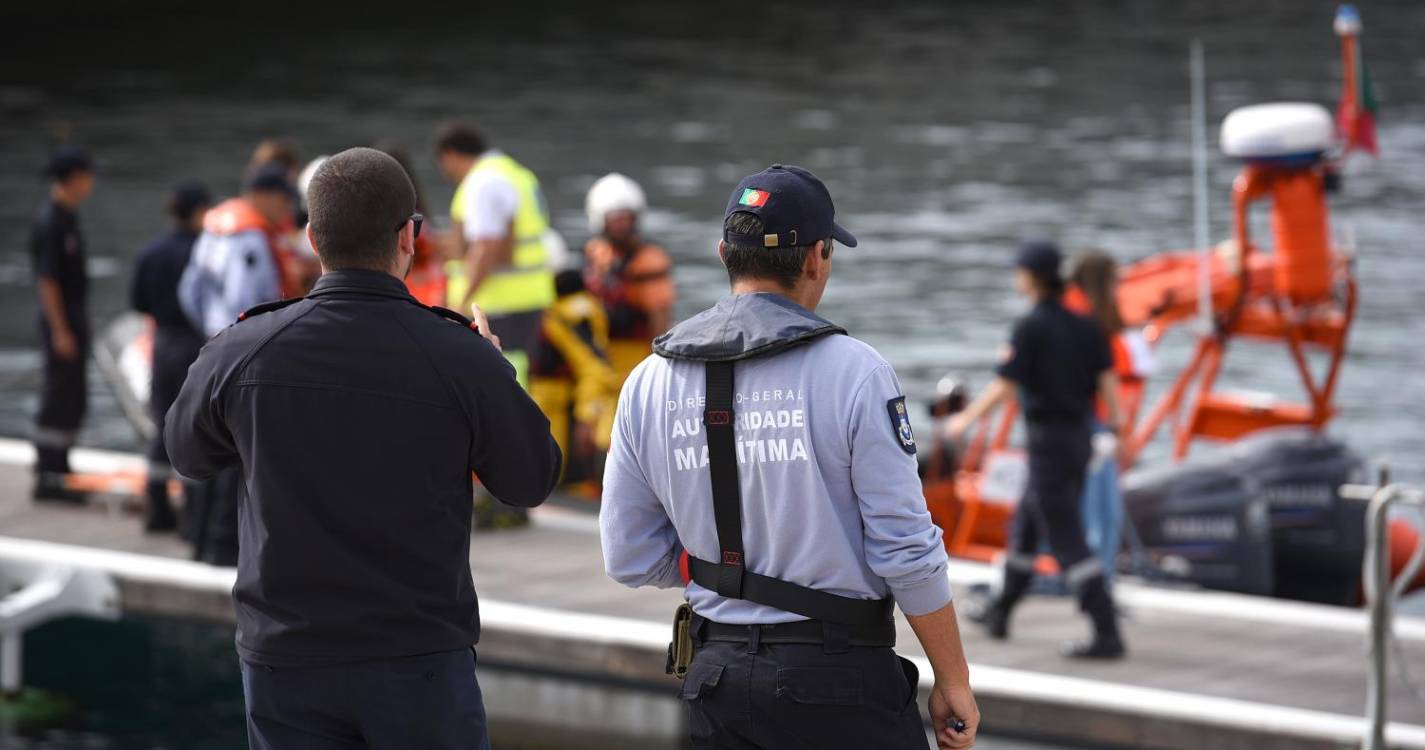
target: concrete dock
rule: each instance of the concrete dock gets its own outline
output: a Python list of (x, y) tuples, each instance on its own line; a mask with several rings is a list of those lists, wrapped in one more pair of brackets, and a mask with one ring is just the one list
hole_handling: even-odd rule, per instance
[[(1084, 634), (1086, 626), (1069, 599), (1034, 597), (1017, 613), (1010, 642), (988, 640), (970, 623), (961, 623), (986, 732), (1046, 737), (1093, 747), (1212, 748), (1339, 748), (1359, 746), (1366, 698), (1365, 619), (1364, 612), (1217, 593), (1164, 590), (1125, 580), (1118, 585), (1131, 657), (1120, 663), (1088, 664), (1066, 661), (1058, 655), (1059, 642)], [(538, 510), (529, 529), (476, 534), (470, 554), (485, 627), (480, 656), (485, 663), (616, 682), (674, 694), (676, 683), (662, 672), (670, 613), (680, 600), (679, 591), (627, 590), (603, 576), (595, 514), (573, 502)], [(106, 571), (115, 580), (122, 611), (231, 622), (231, 571), (188, 562), (186, 546), (171, 536), (145, 536), (137, 521), (99, 503), (82, 508), (37, 507), (28, 499), (29, 470), (16, 464), (21, 448), (6, 440), (0, 452), (0, 561), (40, 562)], [(1389, 706), (1391, 747), (1425, 748), (1425, 705), (1393, 678)], [(1397, 626), (1404, 659), (1425, 673), (1425, 620), (1401, 616)], [(986, 566), (956, 563), (950, 572), (959, 592), (994, 575)], [(902, 619), (900, 651), (919, 659), (919, 646)], [(133, 457), (91, 454), (90, 461), (138, 461)], [(929, 686), (929, 670), (922, 660), (923, 690)]]

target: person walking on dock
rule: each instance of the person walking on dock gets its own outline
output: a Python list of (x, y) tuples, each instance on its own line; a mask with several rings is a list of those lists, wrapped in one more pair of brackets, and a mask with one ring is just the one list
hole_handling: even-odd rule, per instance
[(87, 362), (91, 343), (88, 303), (87, 255), (76, 209), (91, 195), (95, 180), (93, 159), (86, 150), (75, 146), (63, 146), (53, 153), (44, 174), (51, 180), (49, 198), (31, 228), (30, 250), (39, 303), (39, 326), (43, 355), (43, 384), (33, 438), (36, 453), (34, 499), (38, 501), (83, 502), (87, 496), (66, 486), (70, 472), (69, 451), (74, 444), (87, 409)]
[(187, 181), (175, 187), (169, 199), (167, 208), (175, 223), (172, 230), (157, 238), (139, 252), (130, 286), (130, 306), (136, 311), (150, 316), (154, 324), (149, 412), (157, 430), (147, 449), (148, 464), (147, 499), (143, 527), (150, 533), (177, 529), (177, 518), (170, 501), (169, 488), (172, 473), (163, 439), (164, 419), (205, 339), (183, 312), (178, 299), (179, 282), (187, 265), (207, 211), (213, 202), (211, 194), (202, 183)]
[(973, 615), (994, 638), (1006, 639), (1011, 611), (1029, 590), (1041, 541), (1045, 539), (1067, 583), (1077, 594), (1080, 608), (1091, 618), (1094, 628), (1091, 640), (1066, 646), (1066, 655), (1081, 658), (1119, 658), (1125, 653), (1102, 562), (1088, 550), (1081, 515), (1081, 493), (1091, 453), (1095, 395), (1105, 404), (1105, 428), (1117, 434), (1120, 424), (1116, 382), (1108, 340), (1096, 322), (1063, 307), (1062, 255), (1053, 243), (1031, 242), (1021, 247), (1016, 263), (1017, 287), (1034, 302), (1032, 310), (1017, 322), (996, 370), (997, 378), (963, 411), (951, 418), (946, 428), (952, 440), (958, 440), (970, 426), (1017, 390), (1027, 426), (1028, 485), (1014, 516), (1002, 587), (995, 599)]
[(469, 557), (473, 471), (496, 497), (518, 507), (536, 507), (553, 491), (562, 461), (547, 421), (515, 379), (513, 369), (486, 338), (488, 323), (417, 303), (402, 281), (414, 258), (421, 223), (412, 182), (394, 158), (373, 149), (355, 148), (334, 155), (318, 168), (309, 186), (309, 236), (326, 272), (307, 297), (259, 305), (212, 339), (197, 358), (164, 427), (173, 468), (186, 477), (201, 478), (238, 464), (247, 484), (234, 595), (250, 744), (256, 750), (299, 748), (489, 748), (473, 648), (481, 632)]
[(918, 675), (913, 663), (896, 657), (893, 607), (899, 605), (925, 649), (936, 676), (929, 708), (940, 748), (970, 747), (979, 722), (954, 612), (941, 531), (931, 522), (917, 474), (916, 448), (901, 388), (890, 365), (874, 350), (814, 313), (830, 278), (834, 241), (855, 248), (856, 237), (835, 223), (831, 195), (817, 176), (799, 167), (775, 165), (740, 182), (727, 205), (719, 250), (733, 293), (656, 340), (653, 354), (635, 369), (622, 389), (606, 472), (600, 520), (606, 573), (626, 586), (688, 587), (676, 624), (685, 634), (670, 650), (670, 672), (686, 677), (680, 695), (688, 704), (694, 748), (856, 747), (889, 750), (927, 747), (917, 703)]

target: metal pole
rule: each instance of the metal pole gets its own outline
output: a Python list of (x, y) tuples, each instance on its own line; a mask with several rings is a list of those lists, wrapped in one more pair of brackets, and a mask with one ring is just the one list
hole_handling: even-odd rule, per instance
[(1204, 333), (1211, 330), (1212, 316), (1212, 302), (1210, 272), (1212, 255), (1208, 195), (1208, 167), (1206, 123), (1205, 65), (1203, 46), (1200, 39), (1194, 39), (1190, 44), (1191, 108), (1192, 127), (1194, 196), (1194, 240), (1199, 250), (1199, 263), (1198, 286), (1200, 324)]
[(9, 696), (17, 694), (21, 688), (22, 660), (22, 638), (19, 631), (0, 633), (0, 697)]
[(1385, 750), (1387, 675), (1386, 643), (1391, 617), (1389, 562), (1385, 550), (1385, 521), (1390, 507), (1397, 499), (1398, 491), (1396, 485), (1387, 485), (1376, 492), (1369, 506), (1367, 518), (1367, 559), (1366, 571), (1369, 614), (1369, 666), (1367, 708), (1368, 734), (1363, 750)]

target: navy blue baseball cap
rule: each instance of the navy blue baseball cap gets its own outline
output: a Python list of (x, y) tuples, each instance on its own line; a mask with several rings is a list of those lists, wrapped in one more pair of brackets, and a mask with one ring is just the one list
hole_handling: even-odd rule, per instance
[(276, 162), (271, 162), (258, 167), (251, 172), (246, 179), (243, 186), (245, 191), (283, 192), (295, 200), (299, 198), (299, 193), (291, 181), (286, 167)]
[(58, 148), (51, 153), (44, 174), (52, 178), (63, 181), (67, 179), (76, 172), (95, 172), (94, 160), (87, 150), (75, 145), (66, 145)]
[(764, 225), (764, 233), (760, 235), (743, 235), (724, 232), (724, 241), (735, 246), (780, 247), (804, 246), (829, 238), (848, 247), (855, 247), (857, 243), (855, 236), (835, 222), (833, 202), (826, 185), (810, 171), (796, 166), (775, 164), (767, 169), (742, 179), (731, 194), (724, 218), (738, 212), (747, 212), (760, 217)]
[(1047, 280), (1060, 280), (1060, 270), (1062, 263), (1062, 254), (1055, 243), (1047, 241), (1030, 241), (1024, 243), (1019, 247), (1016, 258), (1015, 265), (1026, 270), (1037, 278)]
[(187, 180), (174, 186), (168, 202), (169, 212), (178, 218), (186, 220), (199, 208), (213, 205), (212, 195), (205, 185), (195, 180)]

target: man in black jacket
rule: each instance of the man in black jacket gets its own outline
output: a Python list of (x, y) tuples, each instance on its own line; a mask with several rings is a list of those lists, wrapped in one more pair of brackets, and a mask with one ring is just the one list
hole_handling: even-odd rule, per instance
[(130, 285), (130, 307), (153, 318), (154, 330), (149, 410), (158, 432), (147, 449), (149, 467), (144, 525), (148, 532), (168, 531), (177, 528), (177, 519), (171, 505), (168, 487), (171, 473), (162, 434), (165, 415), (177, 396), (189, 367), (197, 357), (204, 338), (183, 313), (177, 295), (179, 281), (188, 262), (208, 207), (212, 205), (211, 193), (200, 183), (189, 181), (176, 185), (168, 202), (168, 210), (175, 222), (173, 229), (154, 240), (140, 251)]
[(401, 281), (411, 264), (420, 220), (410, 179), (393, 158), (359, 147), (329, 158), (310, 183), (308, 233), (326, 272), (306, 299), (260, 305), (205, 345), (167, 419), (165, 438), (174, 469), (197, 479), (240, 461), (248, 492), (241, 514), (238, 574), (234, 590), (251, 747), (256, 748), (488, 748), (472, 647), (479, 637), (478, 611), (469, 562), (473, 470), (492, 494), (513, 506), (539, 505), (554, 488), (562, 460), (544, 417), (516, 381), (512, 369), (474, 324), (418, 304)]

